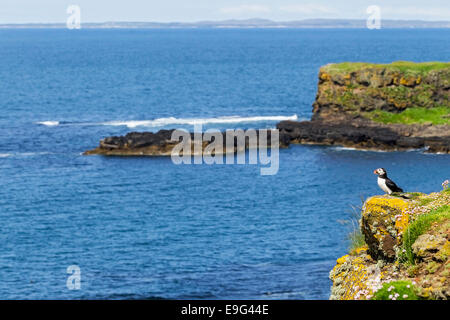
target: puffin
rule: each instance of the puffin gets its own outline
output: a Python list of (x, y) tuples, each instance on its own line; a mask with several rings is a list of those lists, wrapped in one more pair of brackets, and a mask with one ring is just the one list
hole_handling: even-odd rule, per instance
[(403, 190), (399, 187), (391, 180), (387, 177), (387, 171), (383, 168), (379, 168), (375, 170), (374, 169), (374, 174), (378, 175), (378, 186), (385, 192), (390, 195), (391, 194), (395, 192), (403, 192)]

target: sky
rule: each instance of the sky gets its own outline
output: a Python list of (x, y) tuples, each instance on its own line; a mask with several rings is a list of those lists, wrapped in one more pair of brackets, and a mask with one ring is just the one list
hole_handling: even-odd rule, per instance
[(78, 5), (81, 10), (81, 22), (90, 22), (121, 21), (190, 22), (208, 20), (215, 20), (261, 18), (279, 21), (298, 20), (312, 18), (332, 18), (367, 19), (366, 8), (371, 5), (380, 6), (382, 19), (417, 20), (450, 20), (450, 0), (343, 0), (339, 1), (325, 0), (309, 0), (305, 1), (295, 0), (153, 0), (0, 0), (0, 23), (56, 22), (65, 23), (68, 16), (67, 11), (68, 5)]

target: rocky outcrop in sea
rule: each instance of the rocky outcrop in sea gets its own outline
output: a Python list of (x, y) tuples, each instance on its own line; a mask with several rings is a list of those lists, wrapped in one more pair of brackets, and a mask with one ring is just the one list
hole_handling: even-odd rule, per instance
[[(308, 144), (335, 145), (361, 149), (395, 151), (395, 150), (424, 149), (428, 152), (439, 153), (450, 153), (450, 63), (420, 63), (398, 62), (387, 65), (359, 63), (332, 64), (322, 67), (319, 72), (318, 89), (313, 108), (313, 115), (311, 121), (296, 122), (292, 121), (282, 121), (277, 126), (281, 135), (288, 135), (291, 143)], [(429, 118), (434, 121), (426, 121), (426, 115), (437, 115)]]
[[(430, 63), (396, 62), (391, 64), (344, 63), (326, 65), (320, 69), (319, 74), (317, 95), (313, 105), (313, 113), (310, 121), (283, 121), (277, 124), (281, 147), (286, 147), (292, 144), (311, 144), (340, 146), (371, 150), (400, 151), (415, 149), (422, 149), (427, 152), (450, 154), (450, 63), (434, 62)], [(102, 155), (169, 156), (175, 144), (170, 138), (172, 130), (161, 130), (155, 133), (149, 132), (133, 132), (121, 137), (108, 137), (102, 140), (97, 148), (85, 152), (86, 155), (98, 154)], [(237, 152), (236, 148), (225, 152)], [(209, 144), (205, 143), (202, 150)]]
[(419, 125), (391, 124), (391, 125), (376, 123), (367, 119), (357, 116), (351, 117), (327, 119), (317, 118), (311, 121), (296, 122), (292, 121), (284, 121), (277, 124), (277, 127), (280, 131), (280, 135), (293, 144), (303, 144), (326, 145), (341, 146), (367, 150), (402, 151), (417, 149), (422, 149), (427, 152), (434, 153), (450, 153), (450, 126), (446, 125), (433, 125), (429, 124)]
[[(171, 130), (161, 130), (156, 133), (148, 132), (133, 132), (129, 133), (124, 136), (114, 136), (105, 138), (100, 141), (100, 145), (95, 149), (86, 151), (84, 155), (127, 156), (171, 156), (175, 146), (185, 139), (171, 139), (175, 129)], [(243, 137), (242, 144), (235, 135), (229, 139), (226, 132), (216, 132), (221, 138), (221, 142), (216, 141), (220, 148), (212, 148), (215, 141), (215, 137), (205, 136), (205, 133), (201, 133), (196, 137), (194, 133), (188, 133), (188, 143), (191, 155), (201, 155), (208, 152), (208, 146), (212, 149), (212, 155), (219, 154), (218, 149), (220, 149), (222, 154), (240, 152), (250, 148), (257, 148), (263, 140), (269, 149), (272, 145), (272, 130), (256, 130), (253, 141), (248, 131), (242, 131), (240, 136)], [(279, 147), (284, 148), (289, 145), (289, 140), (287, 136), (277, 138), (273, 137), (278, 143)], [(227, 146), (227, 140), (232, 142)], [(196, 147), (196, 138), (198, 142), (198, 147)], [(236, 130), (235, 134), (240, 135)], [(181, 156), (184, 153), (180, 152)]]

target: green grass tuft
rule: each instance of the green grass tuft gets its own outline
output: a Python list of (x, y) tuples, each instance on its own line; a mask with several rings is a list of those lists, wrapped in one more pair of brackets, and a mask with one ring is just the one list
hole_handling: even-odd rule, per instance
[(361, 228), (355, 228), (353, 231), (348, 234), (348, 238), (350, 241), (350, 252), (352, 252), (359, 248), (360, 248), (366, 245), (365, 238), (360, 229)]
[(418, 206), (425, 206), (429, 204), (434, 200), (430, 198), (425, 198), (423, 199), (419, 199), (418, 204)]
[(408, 196), (408, 198), (412, 200), (414, 200), (424, 195), (423, 193), (417, 192), (404, 192), (403, 194), (409, 195)]
[(418, 300), (420, 299), (417, 294), (417, 288), (409, 281), (393, 281), (388, 283), (383, 284), (383, 287), (376, 292), (372, 298), (372, 300)]
[(354, 252), (357, 249), (362, 247), (366, 245), (365, 238), (361, 231), (360, 224), (361, 215), (362, 211), (362, 207), (364, 203), (364, 199), (365, 198), (361, 197), (361, 205), (357, 206), (351, 205), (350, 215), (351, 215), (349, 219), (338, 221), (342, 224), (350, 226), (349, 231), (346, 238), (349, 240), (349, 249), (350, 253)]
[(420, 215), (413, 223), (411, 223), (405, 231), (403, 237), (403, 249), (399, 259), (412, 265), (415, 264), (415, 257), (412, 248), (412, 246), (419, 236), (423, 234), (428, 231), (431, 226), (434, 222), (438, 222), (444, 219), (450, 219), (450, 205), (445, 205), (441, 207), (434, 210), (427, 214)]
[(421, 74), (425, 74), (431, 71), (444, 69), (450, 67), (450, 63), (442, 62), (428, 62), (418, 63), (407, 61), (396, 61), (391, 64), (392, 68), (395, 68), (402, 72), (411, 72), (409, 71), (415, 72)]
[(430, 123), (434, 125), (443, 124), (450, 124), (450, 108), (442, 106), (430, 109), (426, 108), (409, 108), (404, 111), (400, 113), (393, 113), (380, 110), (376, 110), (371, 112), (366, 113), (365, 116), (374, 121), (379, 122), (386, 124), (398, 123), (403, 124), (417, 124)]

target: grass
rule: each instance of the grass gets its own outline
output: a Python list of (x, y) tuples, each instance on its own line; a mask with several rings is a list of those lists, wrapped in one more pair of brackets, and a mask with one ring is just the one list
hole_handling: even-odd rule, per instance
[(434, 70), (439, 70), (443, 69), (448, 68), (450, 67), (450, 63), (442, 62), (429, 62), (417, 63), (406, 61), (398, 61), (386, 66), (391, 67), (397, 69), (402, 72), (410, 72), (408, 71), (416, 72), (420, 74), (424, 74)]
[(365, 114), (365, 116), (374, 121), (379, 122), (386, 124), (398, 123), (403, 124), (411, 124), (430, 123), (434, 125), (443, 124), (450, 124), (450, 108), (442, 106), (430, 109), (426, 108), (409, 108), (404, 111), (400, 113), (392, 113), (380, 110), (376, 110)]
[(405, 192), (402, 194), (406, 194), (407, 195), (409, 199), (414, 200), (422, 196), (423, 194), (424, 193), (416, 192)]
[(415, 264), (415, 257), (412, 248), (412, 246), (419, 236), (425, 233), (430, 228), (433, 223), (438, 222), (444, 219), (450, 219), (450, 205), (445, 205), (441, 207), (434, 210), (427, 214), (424, 214), (420, 216), (412, 223), (408, 227), (404, 232), (403, 241), (403, 250), (400, 256), (401, 260), (410, 264), (413, 265)]
[[(347, 239), (350, 243), (349, 248), (350, 253), (354, 252), (357, 249), (362, 247), (366, 245), (365, 238), (361, 231), (359, 220), (361, 219), (362, 206), (355, 206), (351, 205), (351, 219), (340, 221), (344, 224), (351, 224), (351, 231), (347, 234)], [(364, 203), (364, 199), (365, 198), (361, 197), (362, 204)]]
[(418, 75), (422, 75), (427, 73), (433, 70), (439, 70), (447, 68), (450, 68), (450, 63), (446, 62), (428, 62), (418, 63), (406, 61), (397, 61), (390, 64), (380, 64), (357, 62), (347, 62), (335, 64), (330, 64), (325, 67), (325, 70), (330, 73), (340, 73), (342, 72), (349, 73), (360, 70), (364, 68), (384, 68), (403, 73), (410, 73)]
[(413, 284), (409, 281), (394, 281), (387, 283), (383, 284), (383, 287), (376, 292), (372, 298), (372, 300), (419, 300), (419, 297), (417, 295), (417, 290)]
[(360, 229), (361, 228), (356, 228), (351, 232), (349, 233), (348, 238), (350, 241), (350, 252), (355, 252), (355, 250), (362, 247), (366, 245), (365, 238)]
[(434, 200), (430, 198), (423, 198), (425, 199), (420, 199), (418, 203), (418, 206), (425, 206), (429, 204)]

